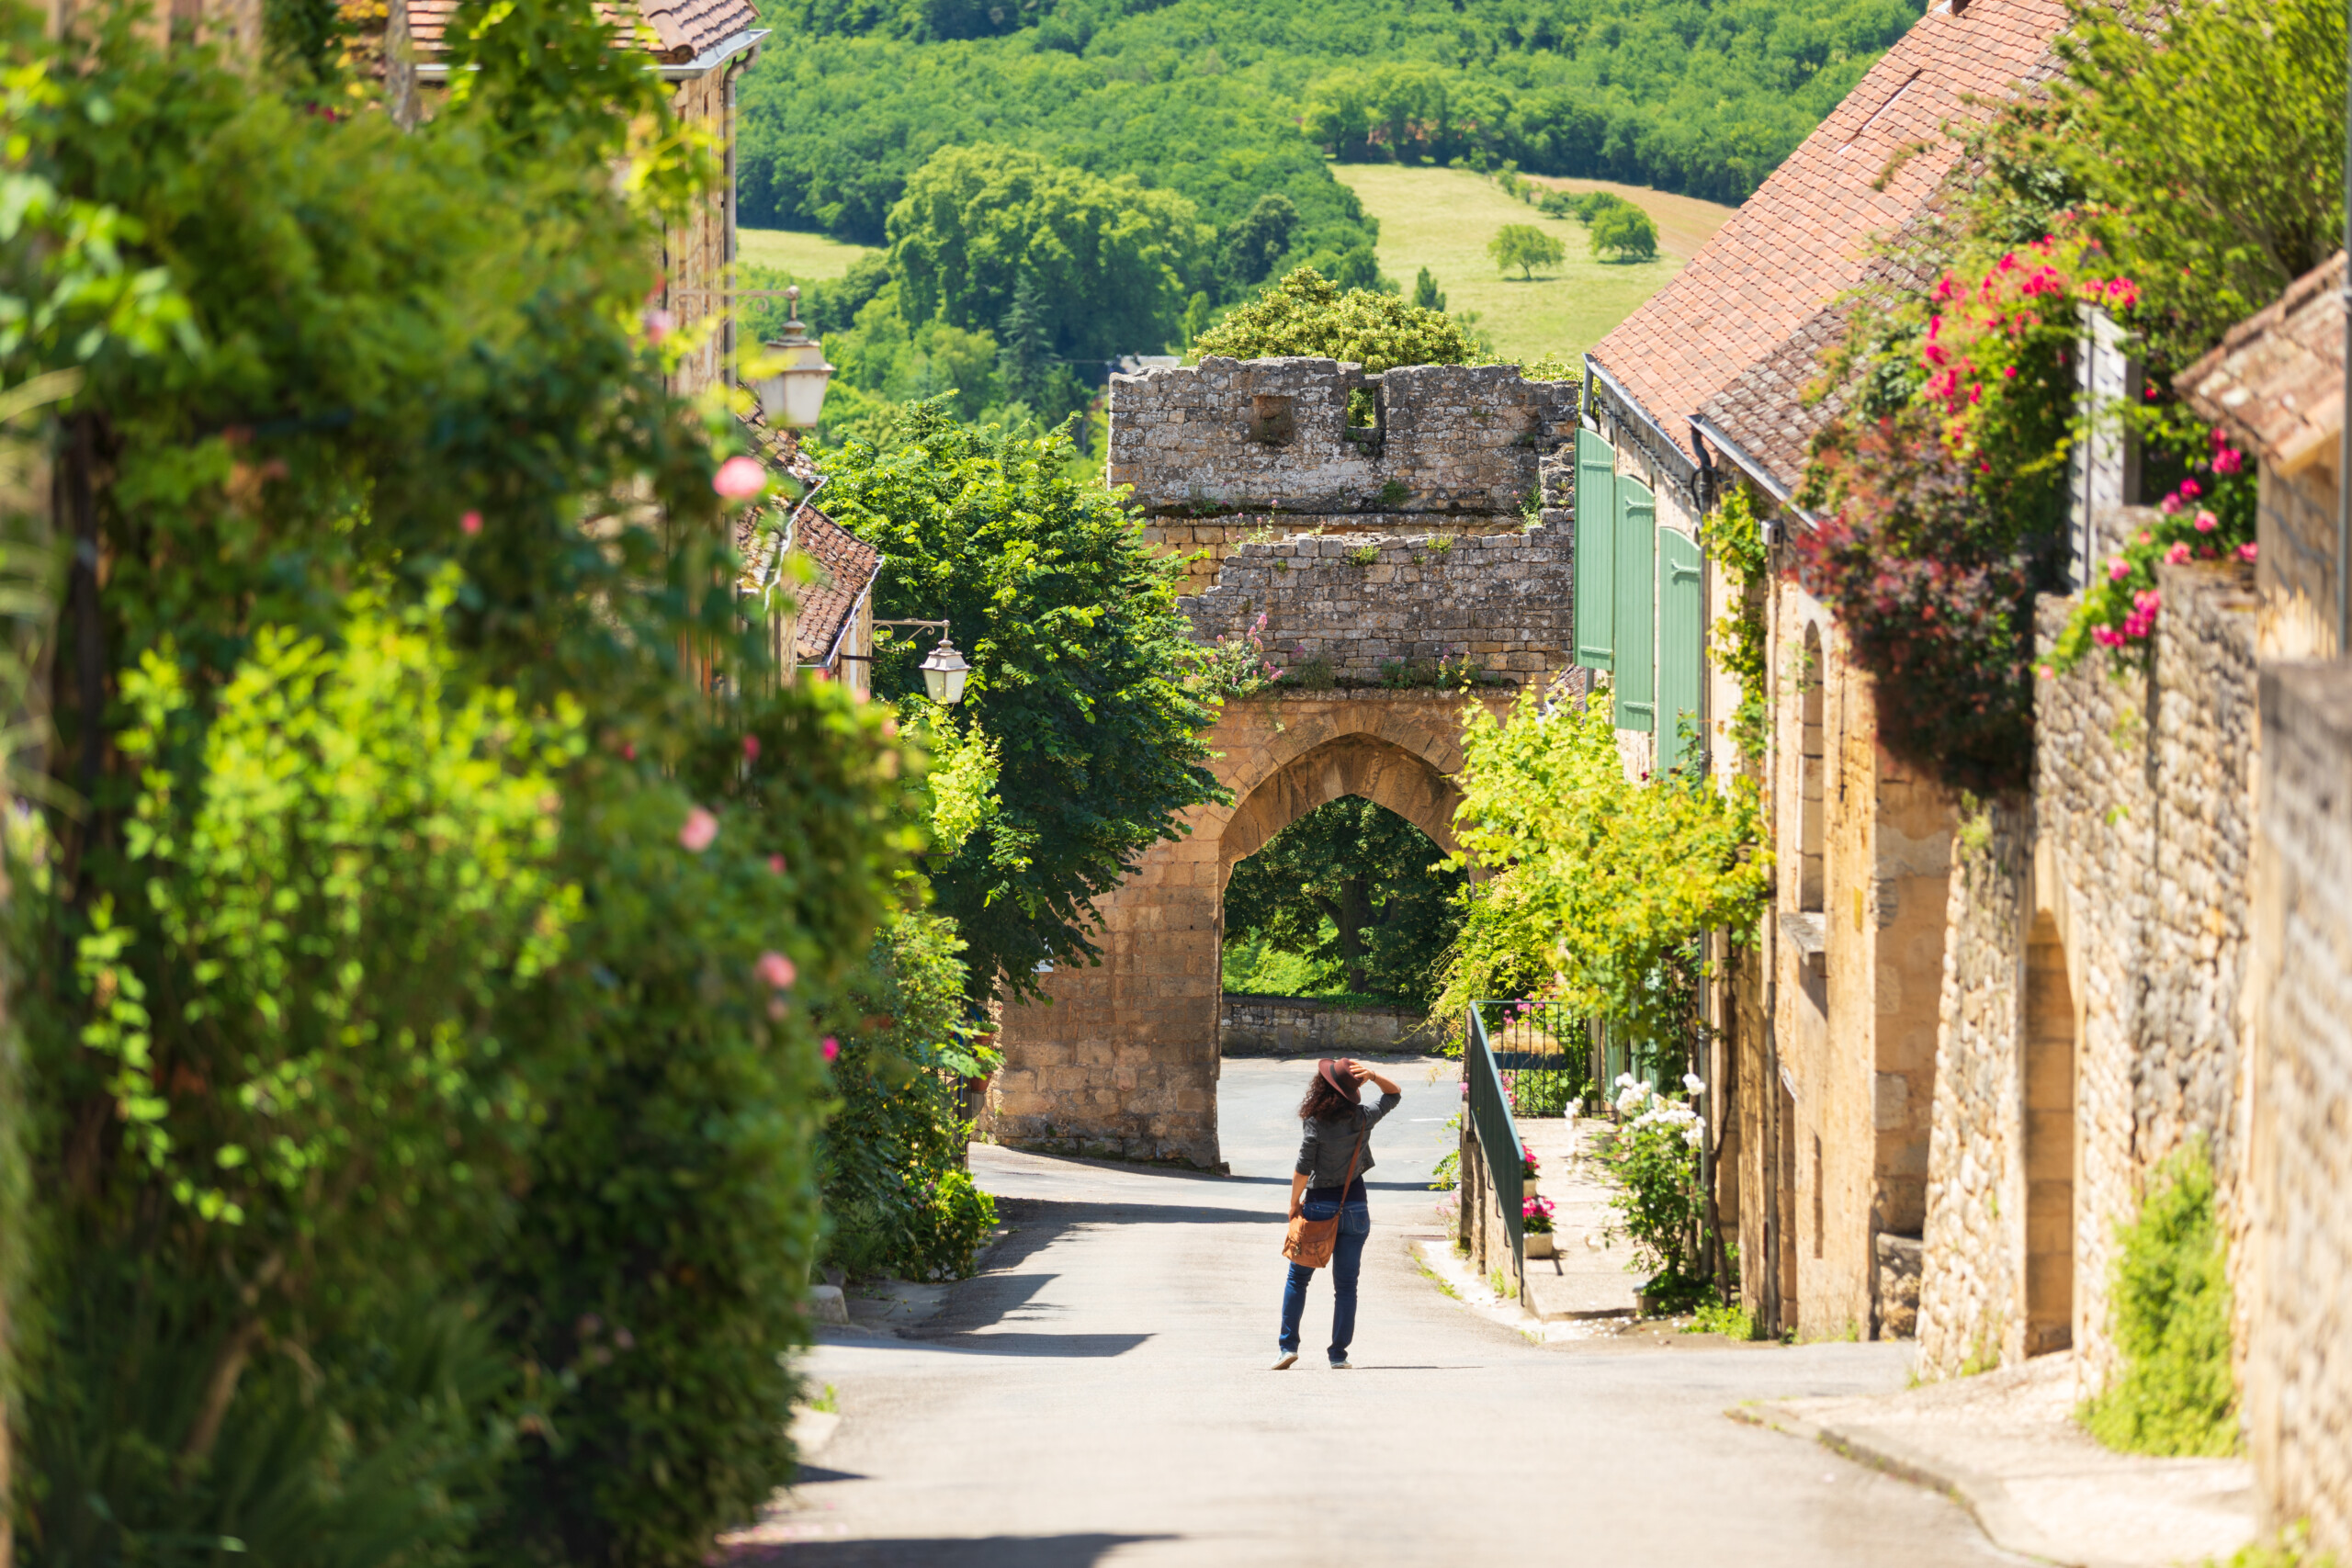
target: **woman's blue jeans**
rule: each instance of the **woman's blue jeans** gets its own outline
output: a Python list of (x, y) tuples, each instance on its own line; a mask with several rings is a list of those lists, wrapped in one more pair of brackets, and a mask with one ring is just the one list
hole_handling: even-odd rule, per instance
[[(1353, 1332), (1362, 1256), (1371, 1229), (1368, 1203), (1359, 1201), (1346, 1203), (1309, 1199), (1303, 1203), (1301, 1213), (1307, 1220), (1323, 1220), (1340, 1214), (1340, 1224), (1329, 1268), (1335, 1292), (1332, 1338), (1326, 1354), (1334, 1363), (1346, 1359)], [(1282, 1306), (1280, 1349), (1286, 1354), (1296, 1352), (1300, 1343), (1300, 1326), (1310, 1280), (1320, 1271), (1293, 1263), (1289, 1268)]]

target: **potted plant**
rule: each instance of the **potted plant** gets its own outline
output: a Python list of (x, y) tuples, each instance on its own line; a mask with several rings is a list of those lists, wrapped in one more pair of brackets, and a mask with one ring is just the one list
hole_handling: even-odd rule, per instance
[(1522, 1150), (1522, 1192), (1531, 1196), (1535, 1192), (1540, 1171), (1540, 1163), (1536, 1156), (1531, 1151)]
[(1530, 1259), (1555, 1257), (1554, 1228), (1555, 1206), (1551, 1200), (1531, 1194), (1523, 1200), (1521, 1207), (1524, 1256)]

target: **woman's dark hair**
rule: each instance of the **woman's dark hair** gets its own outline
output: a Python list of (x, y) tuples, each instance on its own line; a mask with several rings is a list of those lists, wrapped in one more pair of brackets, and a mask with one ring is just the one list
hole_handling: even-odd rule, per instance
[(1299, 1114), (1302, 1120), (1330, 1120), (1342, 1116), (1358, 1104), (1357, 1100), (1339, 1089), (1318, 1071), (1313, 1078), (1300, 1106)]

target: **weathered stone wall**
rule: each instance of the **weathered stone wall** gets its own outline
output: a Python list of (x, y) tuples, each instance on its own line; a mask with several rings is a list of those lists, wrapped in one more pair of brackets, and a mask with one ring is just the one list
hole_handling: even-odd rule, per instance
[(1177, 516), (1147, 518), (1141, 531), (1147, 544), (1183, 558), (1186, 576), (1182, 591), (1195, 594), (1216, 586), (1225, 558), (1243, 544), (1307, 534), (1343, 537), (1359, 546), (1371, 536), (1446, 538), (1521, 532), (1527, 526), (1521, 515), (1450, 515), (1385, 512), (1350, 513), (1267, 513), (1191, 518)]
[(2308, 1517), (2317, 1547), (2352, 1554), (2352, 663), (2274, 666), (2261, 675), (2262, 782), (2255, 905), (2257, 1015), (2247, 1185), (2258, 1196), (2253, 1320), (2245, 1384), (2246, 1433), (2272, 1525)]
[(1271, 658), (1281, 663), (1326, 659), (1339, 680), (1376, 681), (1386, 664), (1466, 659), (1479, 670), (1521, 684), (1542, 682), (1572, 663), (1573, 527), (1548, 524), (1517, 534), (1479, 536), (1304, 536), (1245, 544), (1227, 554), (1216, 587), (1178, 602), (1202, 641), (1250, 632), (1261, 614), (1267, 618), (1262, 636)]
[[(2037, 750), (2030, 864), (2018, 852), (2024, 829), (1999, 812), (1952, 905), (1938, 1081), (1953, 1087), (1937, 1108), (1920, 1371), (1944, 1377), (1982, 1363), (1992, 1348), (2012, 1361), (2036, 1348), (2027, 1341), (2029, 1067), (2032, 978), (2073, 1008), (2072, 1339), (2087, 1389), (2100, 1386), (2115, 1368), (2107, 1303), (2116, 1226), (2135, 1213), (2148, 1175), (2192, 1138), (2203, 1138), (2214, 1162), (2244, 1328), (2246, 1210), (2242, 1196), (2253, 769), (2256, 756), (2255, 599), (2250, 575), (2233, 566), (2161, 568), (2164, 600), (2148, 676), (2111, 679), (2103, 655), (2037, 687)], [(2039, 635), (2046, 649), (2072, 611), (2074, 600), (2044, 600)], [(2052, 936), (2038, 953), (2033, 923), (2045, 920)]]
[(1948, 912), (1918, 1328), (1918, 1366), (1925, 1376), (1955, 1376), (2021, 1359), (2024, 1354), (2024, 1106), (2020, 1062), (2026, 936), (2030, 919), (2032, 839), (2030, 803), (2016, 800), (1989, 802), (1963, 821), (1956, 847)]
[(1381, 1052), (1422, 1048), (1435, 1043), (1436, 1034), (1426, 1013), (1413, 1009), (1361, 1007), (1314, 998), (1247, 995), (1225, 993), (1219, 1027), (1220, 1052), (1225, 1055), (1321, 1055), (1349, 1052)]
[[(1539, 456), (1574, 435), (1579, 390), (1575, 383), (1527, 382), (1513, 367), (1405, 366), (1376, 376), (1327, 358), (1296, 357), (1243, 361), (1212, 355), (1196, 367), (1158, 367), (1111, 378), (1108, 480), (1134, 487), (1134, 500), (1151, 514), (1264, 512), (1304, 513), (1405, 513), (1515, 514), (1536, 493)], [(1376, 426), (1363, 430), (1348, 424), (1351, 395), (1368, 392), (1378, 409)]]
[(2258, 633), (2264, 660), (2337, 658), (2335, 617), (2335, 536), (2337, 500), (2332, 474), (2323, 466), (2290, 477), (2265, 464), (2259, 475), (2257, 585), (2262, 598)]

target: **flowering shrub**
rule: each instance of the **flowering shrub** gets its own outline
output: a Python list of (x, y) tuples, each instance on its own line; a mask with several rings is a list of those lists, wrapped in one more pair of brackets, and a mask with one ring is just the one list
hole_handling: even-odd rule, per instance
[(1699, 1168), (1704, 1124), (1687, 1103), (1670, 1099), (1628, 1074), (1618, 1077), (1613, 1106), (1623, 1122), (1607, 1156), (1619, 1184), (1610, 1199), (1620, 1223), (1611, 1229), (1633, 1241), (1635, 1265), (1650, 1272), (1649, 1289), (1668, 1300), (1690, 1296), (1707, 1288), (1698, 1270), (1703, 1203)]
[(1551, 1200), (1541, 1196), (1531, 1195), (1523, 1200), (1521, 1207), (1522, 1229), (1529, 1234), (1550, 1234), (1554, 1229), (1555, 1205)]
[(1283, 678), (1283, 669), (1268, 659), (1263, 639), (1268, 619), (1262, 611), (1246, 634), (1221, 637), (1203, 651), (1197, 683), (1209, 694), (1223, 698), (1247, 697), (1268, 688)]
[(1540, 1172), (1540, 1161), (1532, 1152), (1522, 1150), (1522, 1179), (1526, 1181), (1532, 1182), (1538, 1179)]
[(2218, 429), (2203, 432), (2204, 453), (2159, 504), (2160, 517), (2101, 565), (2041, 671), (2046, 678), (2071, 670), (2096, 646), (2107, 649), (2116, 673), (2143, 667), (2163, 601), (2154, 569), (2160, 564), (2234, 560), (2250, 563), (2256, 559), (2256, 478), (2241, 451), (2231, 446)]

